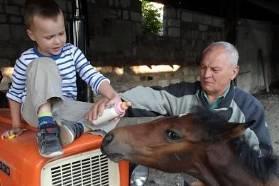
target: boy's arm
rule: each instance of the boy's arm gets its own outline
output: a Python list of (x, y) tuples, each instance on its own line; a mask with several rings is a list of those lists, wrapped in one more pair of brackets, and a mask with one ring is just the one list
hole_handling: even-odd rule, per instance
[(21, 104), (13, 100), (9, 99), (9, 103), (11, 116), (12, 122), (12, 128), (20, 128), (21, 126), (21, 116), (20, 112)]
[(102, 115), (103, 112), (106, 106), (118, 103), (119, 102), (121, 102), (121, 99), (117, 92), (113, 89), (109, 82), (110, 81), (103, 80), (98, 89), (98, 93), (102, 95), (103, 97), (95, 103), (94, 104), (90, 110), (86, 115), (86, 119), (87, 119), (90, 121), (97, 119), (98, 115)]
[(22, 129), (21, 126), (21, 119), (20, 110), (21, 104), (17, 102), (10, 99), (9, 100), (10, 110), (12, 122), (12, 129), (8, 130), (1, 134), (1, 138), (4, 139), (12, 139), (18, 136), (23, 133), (26, 129)]
[(118, 94), (112, 87), (109, 82), (104, 80), (99, 87), (98, 92), (98, 93), (107, 98), (110, 99), (110, 100), (116, 98), (114, 97), (118, 97), (119, 99), (120, 100), (119, 96), (118, 95)]

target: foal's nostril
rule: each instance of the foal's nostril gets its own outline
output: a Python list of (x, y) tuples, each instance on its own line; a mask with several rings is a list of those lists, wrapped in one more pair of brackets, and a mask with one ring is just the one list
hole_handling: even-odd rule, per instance
[(110, 134), (107, 134), (103, 140), (103, 145), (106, 145), (110, 143), (113, 139), (113, 135), (109, 133)]

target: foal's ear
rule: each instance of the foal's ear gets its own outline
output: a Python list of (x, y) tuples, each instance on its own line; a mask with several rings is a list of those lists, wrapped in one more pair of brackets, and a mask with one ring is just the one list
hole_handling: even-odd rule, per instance
[(228, 123), (226, 127), (226, 129), (223, 133), (222, 135), (222, 139), (228, 141), (228, 140), (236, 138), (242, 136), (247, 128), (253, 125), (255, 121), (253, 120), (254, 121), (250, 121), (246, 123)]
[(252, 124), (253, 126), (256, 121), (254, 120), (250, 120), (252, 121), (249, 121), (245, 123), (244, 124), (246, 128), (248, 128), (252, 126)]

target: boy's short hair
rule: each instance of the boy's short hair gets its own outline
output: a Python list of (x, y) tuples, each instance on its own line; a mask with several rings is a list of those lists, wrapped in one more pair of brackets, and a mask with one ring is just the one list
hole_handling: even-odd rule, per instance
[(56, 18), (62, 11), (58, 4), (53, 0), (26, 0), (25, 4), (24, 13), (24, 19), (25, 25), (27, 28), (28, 30), (32, 24), (34, 16), (39, 16), (49, 18)]

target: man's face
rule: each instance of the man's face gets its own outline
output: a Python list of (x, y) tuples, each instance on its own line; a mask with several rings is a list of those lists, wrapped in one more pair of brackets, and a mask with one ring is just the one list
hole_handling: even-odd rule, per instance
[(223, 47), (219, 46), (214, 46), (210, 48), (203, 54), (201, 61), (200, 70), (200, 77), (201, 85), (204, 91), (210, 96), (219, 96), (223, 94), (225, 90), (229, 85), (231, 81), (235, 78), (237, 74), (239, 69), (237, 65), (233, 65), (230, 61), (230, 55), (225, 51)]
[(49, 18), (38, 16), (34, 16), (33, 21), (31, 27), (27, 31), (29, 38), (37, 43), (39, 52), (47, 56), (56, 55), (60, 54), (61, 50), (64, 45), (66, 41), (66, 35), (64, 23), (64, 18), (62, 13), (61, 13), (55, 18)]

